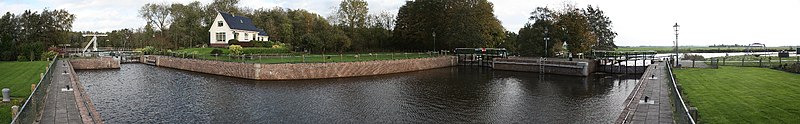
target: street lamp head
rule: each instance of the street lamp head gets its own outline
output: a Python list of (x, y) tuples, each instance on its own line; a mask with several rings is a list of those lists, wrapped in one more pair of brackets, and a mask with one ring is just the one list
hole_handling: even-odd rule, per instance
[(676, 22), (673, 26), (676, 30), (680, 27)]

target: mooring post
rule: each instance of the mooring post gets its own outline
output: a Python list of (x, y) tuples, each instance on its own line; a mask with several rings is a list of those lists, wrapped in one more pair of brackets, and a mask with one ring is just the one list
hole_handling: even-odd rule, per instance
[(18, 112), (19, 112), (19, 106), (15, 105), (10, 108), (12, 109), (11, 113), (12, 117), (11, 115), (12, 120), (16, 117)]
[(693, 59), (692, 60), (692, 68), (695, 68), (695, 61), (697, 60)]
[(741, 64), (742, 67), (744, 67), (744, 57), (742, 57)]
[(2, 102), (10, 102), (10, 95), (9, 97), (10, 89), (8, 88), (3, 88), (2, 91)]
[(759, 58), (759, 67), (763, 67), (762, 60), (763, 62), (763, 58)]

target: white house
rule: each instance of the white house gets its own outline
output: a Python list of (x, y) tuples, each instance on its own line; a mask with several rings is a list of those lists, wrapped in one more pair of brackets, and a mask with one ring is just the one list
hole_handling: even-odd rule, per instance
[(216, 17), (213, 24), (209, 30), (210, 38), (210, 46), (223, 47), (228, 45), (228, 40), (235, 39), (239, 41), (241, 45), (246, 46), (252, 46), (251, 41), (268, 41), (267, 33), (263, 30), (256, 27), (249, 18), (220, 12)]

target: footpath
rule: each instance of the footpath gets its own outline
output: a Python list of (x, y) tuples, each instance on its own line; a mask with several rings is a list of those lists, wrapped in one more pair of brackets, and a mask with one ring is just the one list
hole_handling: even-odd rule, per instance
[(54, 68), (54, 71), (51, 76), (52, 81), (47, 92), (41, 117), (39, 123), (44, 124), (101, 124), (103, 123), (87, 95), (83, 91), (83, 87), (77, 80), (74, 74), (74, 71), (67, 60), (59, 60)]
[(670, 102), (669, 95), (670, 90), (668, 85), (669, 81), (669, 74), (664, 62), (658, 62), (660, 63), (650, 65), (647, 71), (643, 74), (642, 79), (638, 82), (636, 87), (630, 96), (625, 101), (625, 107), (616, 122), (626, 124), (626, 123), (641, 124), (673, 124), (673, 117), (672, 106)]

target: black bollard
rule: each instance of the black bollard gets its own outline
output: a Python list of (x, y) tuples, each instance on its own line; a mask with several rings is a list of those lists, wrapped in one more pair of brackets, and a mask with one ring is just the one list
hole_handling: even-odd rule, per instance
[(651, 78), (654, 78), (654, 75), (651, 75)]
[(70, 90), (70, 86), (68, 85), (66, 85), (66, 89), (69, 90)]
[(647, 96), (646, 95), (644, 101), (645, 103), (648, 102), (649, 97)]

